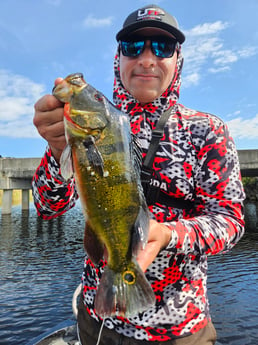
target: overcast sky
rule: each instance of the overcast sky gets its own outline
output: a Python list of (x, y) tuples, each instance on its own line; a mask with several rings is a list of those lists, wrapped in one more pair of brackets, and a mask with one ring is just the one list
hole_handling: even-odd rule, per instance
[[(85, 79), (111, 99), (113, 82), (113, 59), (116, 48), (115, 34), (120, 29), (125, 18), (130, 12), (151, 2), (140, 0), (120, 1), (110, 0), (106, 1), (76, 0), (0, 0), (0, 151), (0, 155), (15, 157), (38, 157), (43, 155), (46, 143), (38, 134), (32, 123), (35, 101), (45, 93), (51, 93), (55, 78), (75, 72), (83, 72)], [(234, 138), (238, 149), (258, 149), (258, 0), (218, 0), (214, 1), (200, 0), (164, 0), (155, 2), (176, 17), (182, 30), (186, 36), (186, 41), (183, 45), (184, 65), (182, 83), (179, 102), (188, 107), (212, 113), (220, 117), (227, 123)]]

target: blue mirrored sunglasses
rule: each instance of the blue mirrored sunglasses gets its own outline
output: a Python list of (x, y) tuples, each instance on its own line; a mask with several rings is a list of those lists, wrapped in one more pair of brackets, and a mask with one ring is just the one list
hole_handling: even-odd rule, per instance
[(148, 40), (150, 40), (151, 44), (151, 49), (154, 55), (160, 58), (167, 58), (172, 57), (179, 43), (175, 40), (169, 40), (150, 38), (141, 38), (143, 39), (121, 40), (120, 43), (121, 50), (123, 55), (129, 57), (136, 57), (138, 56), (144, 51), (147, 39)]

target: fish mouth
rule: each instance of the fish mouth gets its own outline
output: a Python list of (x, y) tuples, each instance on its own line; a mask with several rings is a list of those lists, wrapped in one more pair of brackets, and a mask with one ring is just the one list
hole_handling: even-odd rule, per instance
[(97, 127), (96, 128), (88, 127), (83, 127), (81, 126), (73, 120), (70, 114), (70, 104), (68, 103), (67, 102), (64, 106), (64, 116), (66, 121), (69, 122), (69, 126), (77, 132), (83, 133), (87, 135), (90, 135), (97, 139), (98, 138), (100, 137), (100, 134), (103, 128), (102, 129)]
[(74, 121), (73, 120), (71, 116), (70, 115), (70, 105), (69, 103), (65, 103), (64, 108), (64, 116), (65, 118), (74, 128), (84, 132), (88, 133), (88, 129), (86, 128), (84, 128), (79, 125)]
[(52, 91), (53, 96), (54, 96), (62, 102), (64, 103), (69, 102), (73, 93), (73, 91), (68, 83), (64, 80), (63, 81), (55, 86), (54, 87)]

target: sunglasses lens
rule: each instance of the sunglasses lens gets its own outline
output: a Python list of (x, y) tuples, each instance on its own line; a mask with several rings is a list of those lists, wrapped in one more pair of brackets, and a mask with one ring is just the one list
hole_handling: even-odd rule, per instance
[(176, 46), (176, 42), (174, 41), (152, 41), (151, 46), (152, 46), (152, 50), (153, 52), (157, 57), (164, 58), (172, 57), (175, 51)]
[(121, 41), (121, 45), (122, 53), (124, 56), (133, 57), (135, 57), (141, 54), (143, 50), (145, 42), (143, 41), (133, 41), (129, 42), (125, 41)]
[[(150, 37), (151, 45), (151, 49), (154, 55), (161, 58), (167, 58), (172, 57), (175, 51), (177, 43), (176, 41), (166, 40), (159, 40), (151, 39)], [(145, 40), (140, 40), (132, 41), (134, 40), (130, 41), (121, 41), (121, 47), (122, 53), (124, 56), (131, 57), (136, 57), (140, 55), (143, 51), (145, 46)]]

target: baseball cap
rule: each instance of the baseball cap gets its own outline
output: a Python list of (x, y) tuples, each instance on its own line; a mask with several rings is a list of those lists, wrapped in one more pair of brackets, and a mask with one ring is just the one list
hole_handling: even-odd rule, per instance
[(185, 37), (183, 33), (179, 29), (177, 21), (173, 16), (168, 13), (163, 9), (156, 5), (152, 4), (141, 8), (131, 13), (126, 19), (123, 24), (123, 28), (117, 33), (116, 37), (117, 41), (125, 38), (133, 32), (139, 29), (148, 27), (159, 28), (166, 31), (174, 36), (178, 41), (181, 45), (185, 41)]

